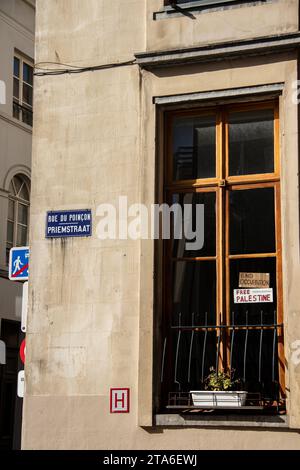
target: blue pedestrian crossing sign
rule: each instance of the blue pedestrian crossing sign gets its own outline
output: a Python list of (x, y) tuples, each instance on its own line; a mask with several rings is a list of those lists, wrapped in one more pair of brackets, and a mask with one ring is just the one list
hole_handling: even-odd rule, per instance
[(15, 247), (10, 250), (9, 265), (9, 279), (15, 281), (27, 281), (29, 272), (29, 247)]

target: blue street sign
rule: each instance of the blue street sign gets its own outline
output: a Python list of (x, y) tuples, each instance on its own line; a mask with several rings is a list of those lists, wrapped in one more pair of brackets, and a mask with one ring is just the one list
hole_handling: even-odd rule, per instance
[(9, 265), (9, 279), (15, 281), (27, 281), (29, 272), (29, 247), (15, 247), (10, 250)]
[(82, 237), (91, 236), (92, 232), (92, 219), (91, 210), (67, 210), (63, 211), (51, 211), (47, 212), (46, 225), (46, 238), (54, 238), (77, 237)]

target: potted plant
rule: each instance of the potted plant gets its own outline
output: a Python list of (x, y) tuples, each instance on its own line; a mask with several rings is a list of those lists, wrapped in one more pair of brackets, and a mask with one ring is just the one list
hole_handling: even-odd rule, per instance
[(204, 380), (205, 390), (190, 391), (194, 406), (205, 407), (203, 408), (214, 407), (219, 407), (234, 408), (244, 406), (246, 401), (247, 392), (234, 390), (239, 385), (240, 381), (238, 380), (233, 380), (234, 371), (217, 371), (211, 366), (209, 375)]

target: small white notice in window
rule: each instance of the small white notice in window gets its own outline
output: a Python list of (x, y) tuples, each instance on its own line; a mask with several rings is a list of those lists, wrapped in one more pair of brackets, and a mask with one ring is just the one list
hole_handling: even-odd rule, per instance
[(234, 303), (238, 304), (245, 303), (272, 303), (273, 301), (273, 288), (268, 288), (264, 289), (234, 289)]

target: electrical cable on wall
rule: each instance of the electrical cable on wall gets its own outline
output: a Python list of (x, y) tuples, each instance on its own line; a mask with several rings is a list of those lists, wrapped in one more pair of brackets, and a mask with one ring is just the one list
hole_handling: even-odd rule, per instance
[[(107, 69), (120, 67), (125, 66), (130, 66), (136, 64), (136, 59), (129, 61), (98, 65), (92, 66), (80, 67), (73, 65), (55, 62), (40, 62), (35, 65), (35, 69), (34, 76), (58, 75), (78, 73), (82, 73), (90, 71), (94, 71)], [(48, 65), (62, 65), (68, 68), (60, 69), (51, 69), (46, 67), (42, 67), (43, 64)]]

